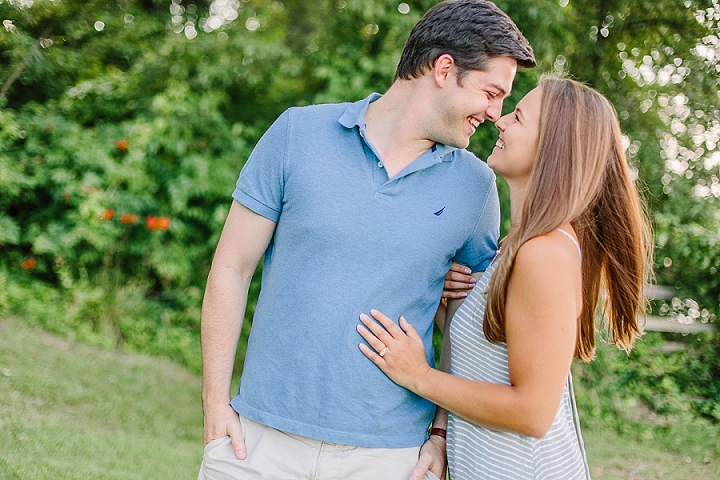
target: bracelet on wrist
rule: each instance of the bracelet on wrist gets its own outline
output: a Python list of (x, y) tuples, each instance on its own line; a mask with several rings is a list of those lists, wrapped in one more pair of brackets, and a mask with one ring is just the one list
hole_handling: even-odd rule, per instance
[(433, 435), (441, 437), (446, 440), (446, 429), (434, 427), (435, 428), (431, 428), (429, 432), (429, 436), (433, 436)]

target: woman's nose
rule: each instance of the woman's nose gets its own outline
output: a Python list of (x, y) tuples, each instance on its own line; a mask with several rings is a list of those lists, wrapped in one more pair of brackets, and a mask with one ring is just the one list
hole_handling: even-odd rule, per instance
[(508, 114), (499, 118), (495, 123), (495, 125), (502, 133), (505, 130), (507, 123)]

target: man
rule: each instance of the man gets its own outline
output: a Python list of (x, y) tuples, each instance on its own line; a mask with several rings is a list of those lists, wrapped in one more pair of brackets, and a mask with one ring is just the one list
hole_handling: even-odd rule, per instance
[[(453, 260), (476, 270), (485, 269), (495, 251), (499, 227), (499, 207), (492, 172), (465, 149), (478, 124), (500, 117), (503, 99), (509, 95), (518, 65), (530, 68), (535, 62), (531, 47), (509, 18), (492, 3), (482, 0), (443, 1), (428, 11), (411, 32), (391, 87), (383, 97), (375, 93), (357, 103), (293, 108), (282, 114), (259, 142), (241, 173), (208, 279), (202, 314), (203, 390), (206, 447), (199, 478), (376, 479), (436, 478), (445, 475), (445, 445), (443, 436), (427, 434), (435, 406), (394, 384), (359, 352), (358, 316), (372, 307), (409, 319), (424, 338), (428, 359), (432, 359), (432, 323), (443, 286), (443, 278)], [(264, 254), (262, 289), (255, 313), (239, 394), (229, 401), (231, 375), (251, 277)], [(441, 434), (445, 417), (437, 416), (433, 432)]]

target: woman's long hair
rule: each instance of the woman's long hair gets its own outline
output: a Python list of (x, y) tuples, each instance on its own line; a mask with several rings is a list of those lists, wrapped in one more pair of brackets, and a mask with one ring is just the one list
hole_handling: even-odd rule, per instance
[(575, 357), (584, 361), (590, 361), (595, 355), (595, 317), (602, 293), (601, 323), (606, 321), (607, 340), (629, 352), (636, 338), (642, 334), (637, 318), (645, 313), (646, 300), (644, 290), (649, 277), (652, 254), (652, 234), (637, 190), (631, 178), (629, 167), (621, 141), (621, 133), (615, 110), (606, 98), (593, 89), (574, 80), (544, 75), (538, 84), (542, 89), (540, 126), (537, 154), (530, 177), (520, 223), (507, 236), (502, 247), (503, 253), (489, 286), (484, 328), (487, 339), (492, 342), (505, 341), (505, 304), (507, 287), (518, 249), (528, 240), (550, 232), (570, 221), (577, 233), (582, 251), (582, 289), (583, 307), (579, 318)]

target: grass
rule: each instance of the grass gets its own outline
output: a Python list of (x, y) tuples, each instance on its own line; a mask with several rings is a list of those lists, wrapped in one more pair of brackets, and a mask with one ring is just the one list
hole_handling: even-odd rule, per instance
[(63, 340), (28, 325), (17, 319), (0, 319), (0, 479), (111, 479), (115, 480), (168, 479), (196, 479), (202, 454), (202, 420), (199, 377), (166, 360), (140, 355), (130, 355)]
[(685, 454), (665, 449), (659, 442), (649, 441), (641, 442), (604, 430), (585, 430), (583, 432), (591, 474), (593, 480), (612, 480), (627, 479), (644, 480), (659, 479), (686, 480), (691, 479), (695, 480), (716, 479), (720, 478), (720, 459), (710, 455), (697, 453)]
[[(0, 319), (0, 479), (66, 479), (138, 480), (147, 479), (196, 479), (202, 453), (202, 418), (199, 393), (200, 377), (171, 362), (138, 354), (127, 354), (76, 343), (49, 334), (16, 318)], [(639, 441), (602, 429), (590, 430), (586, 428), (584, 434), (593, 479), (703, 479), (720, 478), (720, 460), (697, 450), (684, 454), (669, 450), (656, 440)]]

